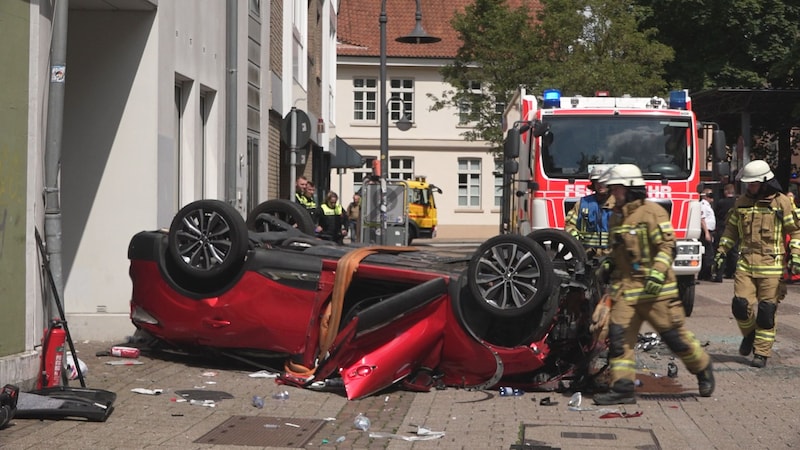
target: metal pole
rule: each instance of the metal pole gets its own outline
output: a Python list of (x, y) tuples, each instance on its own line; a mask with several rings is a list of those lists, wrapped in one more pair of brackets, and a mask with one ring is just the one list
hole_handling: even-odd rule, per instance
[(289, 125), (290, 133), (290, 194), (289, 201), (295, 201), (296, 189), (297, 158), (297, 118), (296, 107), (292, 106), (290, 113), (290, 127)]
[(387, 52), (386, 33), (387, 18), (386, 9), (386, 0), (382, 0), (381, 9), (379, 20), (380, 26), (380, 98), (379, 107), (381, 108), (380, 121), (380, 162), (381, 192), (380, 215), (380, 241), (381, 245), (386, 245), (387, 223), (386, 216), (388, 208), (386, 190), (386, 184), (389, 174), (388, 137), (388, 109), (386, 105)]
[(237, 207), (237, 117), (237, 105), (238, 47), (238, 19), (237, 0), (228, 0), (226, 7), (226, 70), (226, 114), (225, 139), (226, 143), (225, 156), (225, 195), (227, 202), (233, 206)]
[[(59, 178), (63, 125), (63, 116), (66, 68), (68, 13), (69, 4), (68, 0), (55, 1), (53, 19), (53, 32), (50, 51), (50, 78), (47, 113), (45, 153), (45, 179), (44, 190), (45, 204), (44, 211), (46, 248), (51, 272), (53, 277), (53, 290), (50, 294), (50, 305), (64, 298), (63, 293), (64, 286), (62, 266), (62, 227), (60, 201), (60, 183)], [(50, 315), (50, 310), (44, 312)]]

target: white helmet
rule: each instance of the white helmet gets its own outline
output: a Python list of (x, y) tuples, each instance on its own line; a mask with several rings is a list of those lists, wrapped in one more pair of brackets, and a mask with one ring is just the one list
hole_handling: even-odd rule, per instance
[(599, 182), (606, 184), (608, 186), (616, 185), (629, 186), (646, 186), (640, 169), (636, 165), (630, 164), (620, 164), (611, 168), (603, 174), (599, 180)]
[(590, 181), (595, 181), (599, 180), (606, 170), (600, 166), (596, 166), (591, 170), (589, 178)]
[(747, 183), (752, 182), (765, 182), (774, 178), (774, 175), (770, 168), (769, 164), (763, 160), (754, 160), (745, 165), (740, 176), (740, 181)]

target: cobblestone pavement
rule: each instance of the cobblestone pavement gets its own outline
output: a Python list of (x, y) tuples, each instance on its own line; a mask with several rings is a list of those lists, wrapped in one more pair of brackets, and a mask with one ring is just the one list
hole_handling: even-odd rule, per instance
[[(687, 324), (712, 355), (716, 370), (717, 390), (711, 398), (698, 398), (696, 381), (677, 360), (678, 378), (664, 378), (671, 355), (662, 347), (637, 354), (641, 382), (638, 405), (628, 405), (624, 412), (636, 417), (601, 418), (603, 410), (575, 411), (568, 408), (569, 395), (552, 392), (528, 392), (518, 397), (501, 397), (493, 391), (470, 391), (451, 388), (424, 393), (392, 390), (353, 402), (336, 393), (281, 387), (271, 379), (249, 377), (256, 370), (195, 359), (140, 356), (141, 365), (106, 365), (116, 357), (95, 357), (96, 352), (110, 347), (114, 342), (75, 342), (80, 357), (90, 367), (86, 376), (87, 387), (117, 392), (115, 409), (106, 422), (97, 423), (74, 420), (53, 420), (15, 419), (7, 429), (0, 431), (0, 447), (12, 449), (57, 448), (163, 448), (167, 449), (204, 448), (246, 449), (251, 447), (202, 444), (193, 442), (234, 415), (290, 418), (329, 419), (304, 448), (467, 449), (553, 448), (574, 449), (597, 448), (708, 449), (797, 448), (800, 442), (796, 408), (800, 403), (800, 286), (790, 285), (788, 298), (779, 306), (777, 340), (766, 370), (750, 368), (749, 359), (738, 355), (740, 337), (730, 310), (733, 282), (726, 279), (724, 283), (702, 283), (697, 286), (696, 307)], [(361, 412), (371, 419), (370, 431), (412, 437), (419, 426), (446, 433), (443, 438), (427, 441), (407, 441), (395, 438), (374, 438), (353, 426), (353, 418)], [(217, 402), (214, 408), (173, 401), (181, 388), (225, 391), (235, 397)], [(165, 390), (159, 396), (131, 392), (136, 388)], [(265, 397), (264, 409), (253, 408), (251, 400), (254, 395)], [(285, 390), (289, 392), (288, 400), (272, 400), (271, 394)], [(545, 397), (558, 404), (546, 406), (540, 404)], [(592, 404), (586, 394), (583, 406)]]

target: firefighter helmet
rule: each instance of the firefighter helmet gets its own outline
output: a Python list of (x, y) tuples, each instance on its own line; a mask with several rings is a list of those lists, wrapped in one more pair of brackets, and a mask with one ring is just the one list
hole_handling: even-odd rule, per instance
[(748, 183), (751, 182), (766, 182), (774, 178), (774, 175), (766, 161), (762, 160), (754, 160), (745, 165), (741, 173), (740, 181)]
[(609, 186), (615, 185), (630, 186), (646, 186), (640, 169), (636, 166), (632, 164), (619, 164), (606, 171), (598, 181)]
[(589, 178), (592, 182), (599, 180), (606, 170), (605, 169), (600, 167), (601, 166), (596, 166), (591, 170)]

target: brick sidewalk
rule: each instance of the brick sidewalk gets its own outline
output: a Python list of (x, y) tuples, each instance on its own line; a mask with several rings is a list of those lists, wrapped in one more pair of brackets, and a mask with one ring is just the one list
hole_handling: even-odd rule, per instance
[[(729, 309), (733, 283), (728, 279), (723, 283), (699, 283), (695, 311), (687, 323), (715, 360), (717, 390), (711, 398), (698, 398), (695, 378), (677, 361), (679, 372), (674, 381), (652, 376), (665, 374), (670, 355), (662, 351), (638, 352), (641, 385), (639, 403), (625, 407), (628, 413), (642, 411), (640, 417), (601, 419), (601, 411), (570, 411), (567, 406), (569, 396), (551, 392), (535, 392), (516, 397), (500, 397), (494, 392), (453, 389), (419, 393), (392, 390), (362, 400), (348, 401), (339, 394), (277, 386), (273, 380), (247, 376), (256, 369), (226, 367), (199, 360), (140, 357), (141, 365), (111, 366), (104, 363), (115, 358), (93, 356), (114, 343), (76, 342), (80, 358), (88, 364), (87, 387), (117, 392), (115, 410), (106, 422), (14, 420), (9, 428), (0, 431), (0, 448), (23, 448), (222, 448), (241, 449), (249, 447), (199, 444), (193, 442), (234, 415), (317, 419), (336, 418), (323, 426), (306, 448), (471, 449), (481, 448), (508, 449), (523, 442), (556, 448), (585, 448), (740, 449), (792, 447), (800, 446), (800, 431), (795, 418), (800, 388), (800, 327), (799, 286), (789, 286), (790, 294), (778, 310), (778, 333), (774, 356), (765, 370), (750, 368), (748, 359), (738, 355), (739, 334)], [(354, 428), (351, 421), (359, 413), (365, 413), (372, 421), (371, 431), (411, 436), (417, 425), (446, 433), (442, 439), (413, 442), (384, 438), (369, 438), (368, 434)], [(235, 397), (218, 402), (214, 408), (175, 402), (175, 390), (195, 388), (228, 392)], [(132, 388), (165, 389), (159, 397), (130, 392)], [(261, 410), (250, 405), (253, 394), (264, 397), (267, 405)], [(291, 394), (287, 401), (272, 400), (271, 394), (286, 389)], [(559, 404), (551, 406), (539, 405), (544, 396)], [(591, 405), (590, 398), (584, 398), (584, 406)], [(345, 441), (335, 445), (336, 439), (343, 436)]]

